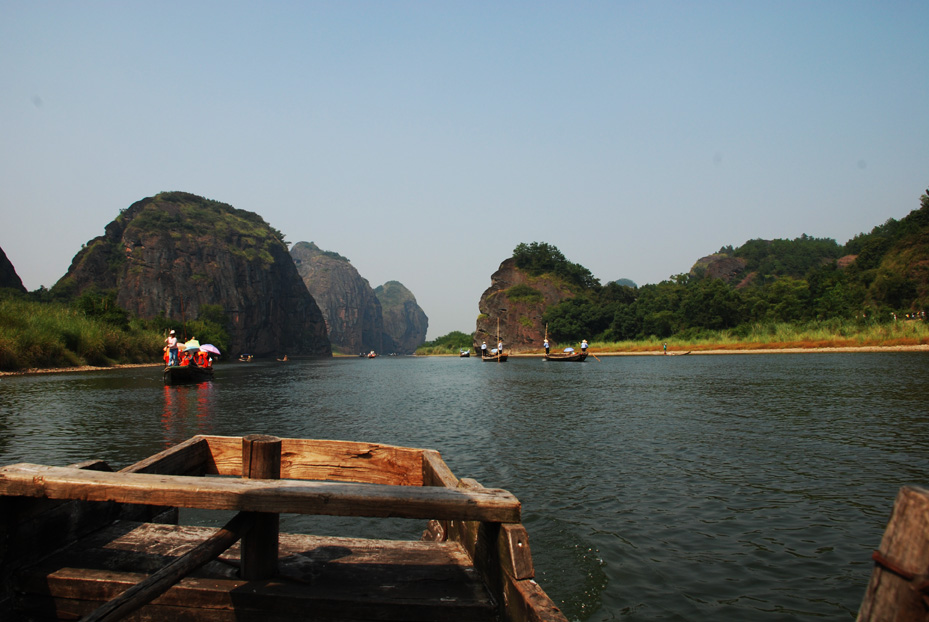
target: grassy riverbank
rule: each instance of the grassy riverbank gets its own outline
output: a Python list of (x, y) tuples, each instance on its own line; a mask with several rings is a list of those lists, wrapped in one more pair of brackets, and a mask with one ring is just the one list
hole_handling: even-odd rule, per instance
[(160, 332), (137, 320), (111, 321), (88, 317), (85, 312), (67, 305), (52, 303), (41, 303), (19, 298), (0, 298), (0, 371), (14, 372), (29, 369), (47, 369), (85, 367), (109, 367), (125, 364), (151, 364), (161, 362), (163, 353), (163, 338)]
[(786, 324), (758, 325), (737, 331), (707, 331), (693, 337), (674, 336), (663, 340), (655, 338), (641, 341), (605, 343), (595, 342), (591, 344), (591, 351), (598, 353), (634, 353), (663, 352), (666, 343), (668, 352), (690, 351), (699, 352), (728, 351), (847, 349), (911, 347), (929, 345), (929, 324), (920, 320), (900, 321), (890, 323), (859, 326), (848, 323), (816, 323), (800, 326)]
[[(662, 354), (666, 343), (668, 353), (697, 352), (712, 353), (762, 351), (816, 351), (824, 349), (866, 350), (881, 348), (893, 349), (929, 347), (929, 324), (921, 320), (899, 320), (891, 323), (861, 325), (850, 322), (820, 322), (803, 325), (779, 324), (757, 325), (722, 331), (703, 331), (696, 335), (673, 336), (666, 339), (653, 338), (633, 341), (613, 342), (590, 342), (590, 352), (599, 355), (624, 354)], [(418, 348), (416, 355), (457, 356), (459, 352), (458, 346), (436, 346)], [(556, 351), (568, 346), (579, 348), (579, 343), (554, 344)], [(513, 355), (542, 353), (540, 343), (537, 351), (509, 352)]]

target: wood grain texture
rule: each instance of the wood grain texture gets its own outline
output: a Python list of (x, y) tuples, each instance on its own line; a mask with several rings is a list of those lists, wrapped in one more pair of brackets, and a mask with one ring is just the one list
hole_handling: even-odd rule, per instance
[(438, 487), (427, 487), (288, 480), (275, 481), (127, 473), (107, 473), (29, 464), (18, 464), (0, 468), (0, 495), (123, 502), (205, 509), (329, 515), (470, 520), (515, 523), (520, 521), (520, 503), (510, 492), (499, 489), (449, 489)]

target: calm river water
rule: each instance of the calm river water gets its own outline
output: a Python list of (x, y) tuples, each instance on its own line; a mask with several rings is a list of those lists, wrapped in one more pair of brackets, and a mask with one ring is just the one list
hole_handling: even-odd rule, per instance
[[(919, 353), (605, 357), (580, 364), (545, 363), (538, 359), (512, 359), (504, 364), (483, 363), (478, 359), (399, 357), (218, 365), (215, 382), (194, 387), (163, 387), (158, 368), (0, 378), (0, 464), (24, 461), (60, 465), (99, 457), (120, 468), (198, 433), (237, 435), (254, 433), (378, 442), (438, 449), (457, 475), (513, 491), (522, 502), (539, 582), (572, 620), (769, 620), (855, 617), (871, 571), (870, 552), (878, 546), (898, 489), (905, 484), (929, 485), (929, 356)], [(388, 537), (417, 537), (423, 525), (415, 520), (361, 527)], [(321, 523), (315, 516), (308, 529), (341, 531), (347, 526)], [(286, 518), (282, 529), (302, 528), (301, 519)]]

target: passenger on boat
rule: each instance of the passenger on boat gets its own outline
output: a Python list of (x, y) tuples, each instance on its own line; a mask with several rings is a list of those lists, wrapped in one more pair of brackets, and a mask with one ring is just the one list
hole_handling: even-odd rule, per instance
[(178, 342), (175, 331), (173, 329), (169, 331), (169, 336), (165, 340), (168, 348), (169, 356), (169, 365), (178, 365)]
[(548, 340), (546, 336), (543, 345), (547, 356), (550, 352), (550, 345)]
[(498, 354), (502, 354), (503, 352), (503, 344), (502, 340), (499, 340), (497, 346), (497, 352)]
[(189, 366), (191, 363), (191, 356), (189, 352), (186, 351), (181, 354), (180, 366)]
[(588, 343), (586, 339), (585, 338), (582, 342), (580, 348), (581, 346), (582, 353), (586, 353), (586, 352), (588, 348)]
[(484, 341), (481, 346), (481, 353), (482, 357), (486, 357), (487, 353), (487, 346), (486, 341)]

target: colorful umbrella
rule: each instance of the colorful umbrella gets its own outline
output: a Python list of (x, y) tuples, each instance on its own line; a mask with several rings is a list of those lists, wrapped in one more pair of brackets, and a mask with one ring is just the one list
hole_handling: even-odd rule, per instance
[(185, 348), (185, 351), (192, 351), (200, 349), (200, 343), (195, 339), (191, 339), (184, 344)]
[(201, 350), (218, 355), (220, 355), (220, 351), (214, 345), (210, 344), (204, 344), (200, 346)]

